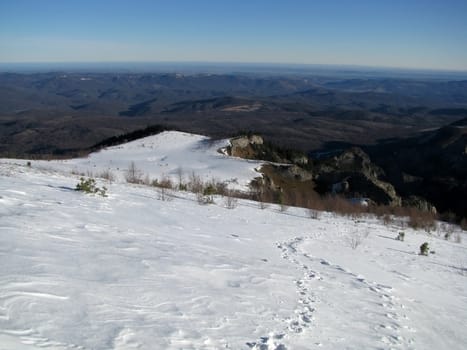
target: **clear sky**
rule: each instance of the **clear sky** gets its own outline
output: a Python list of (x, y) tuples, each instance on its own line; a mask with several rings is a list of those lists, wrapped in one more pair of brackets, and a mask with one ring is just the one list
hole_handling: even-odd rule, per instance
[(0, 62), (91, 62), (114, 61), (179, 61), (328, 64), (467, 70), (467, 0), (210, 0), (0, 0)]

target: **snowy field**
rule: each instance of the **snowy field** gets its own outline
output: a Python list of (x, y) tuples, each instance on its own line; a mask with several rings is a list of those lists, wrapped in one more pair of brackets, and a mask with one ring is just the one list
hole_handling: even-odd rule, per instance
[[(156, 176), (158, 167), (143, 151), (150, 143), (133, 142), (134, 155), (128, 146), (111, 148), (111, 152), (126, 151), (115, 159), (105, 151), (84, 159), (61, 162), (32, 162), (32, 167), (24, 166), (25, 161), (0, 160), (0, 350), (61, 349), (278, 349), (466, 349), (467, 342), (467, 236), (457, 228), (449, 241), (443, 239), (444, 231), (428, 233), (405, 228), (405, 242), (393, 239), (403, 229), (393, 224), (385, 226), (375, 219), (352, 219), (321, 213), (318, 219), (311, 219), (305, 209), (291, 208), (284, 212), (272, 205), (263, 210), (253, 201), (240, 201), (235, 209), (227, 209), (222, 198), (216, 197), (214, 205), (199, 205), (191, 193), (175, 192), (171, 201), (161, 201), (155, 188), (119, 183), (107, 184), (109, 197), (92, 196), (73, 190), (79, 179), (68, 172), (75, 166), (106, 167), (112, 164), (123, 169), (130, 158)], [(190, 160), (182, 157), (181, 141), (178, 153), (167, 148), (165, 172), (170, 173), (183, 162), (203, 174), (210, 174), (221, 179), (237, 178), (239, 185), (254, 173), (255, 164), (218, 155), (209, 147)], [(418, 255), (419, 246), (426, 241), (435, 253), (426, 257)]]
[(143, 138), (121, 145), (107, 148), (99, 152), (91, 153), (89, 157), (58, 161), (35, 161), (36, 167), (41, 167), (48, 170), (53, 169), (77, 174), (78, 173), (98, 177), (104, 172), (109, 171), (115, 176), (117, 181), (124, 181), (126, 173), (133, 161), (142, 178), (147, 177), (151, 180), (156, 179), (170, 178), (174, 183), (178, 183), (180, 174), (183, 181), (187, 182), (192, 174), (198, 176), (205, 182), (212, 180), (222, 180), (229, 184), (230, 188), (246, 190), (251, 180), (262, 175), (255, 171), (263, 162), (230, 157), (218, 151), (229, 145), (229, 140), (220, 140), (214, 141), (205, 136), (173, 131), (169, 131)]

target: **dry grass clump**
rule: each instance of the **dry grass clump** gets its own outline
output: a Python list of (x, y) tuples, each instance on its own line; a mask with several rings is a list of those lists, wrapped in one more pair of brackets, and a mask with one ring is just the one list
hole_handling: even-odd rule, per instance
[(420, 229), (424, 229), (427, 231), (431, 231), (436, 229), (436, 225), (437, 215), (434, 213), (426, 211), (423, 211), (417, 208), (412, 207), (380, 206), (369, 206), (369, 212), (374, 214), (383, 221), (384, 224), (387, 225), (394, 221), (396, 217), (397, 218), (407, 218), (406, 222), (408, 226), (416, 230)]
[(367, 212), (368, 208), (364, 206), (353, 203), (346, 199), (342, 197), (338, 196), (327, 196), (321, 199), (321, 206), (327, 211), (336, 213), (340, 215), (356, 217), (360, 216)]
[(407, 208), (408, 226), (414, 229), (423, 229), (429, 232), (436, 228), (436, 221), (437, 217), (436, 214), (430, 212), (424, 211), (419, 210), (415, 208)]

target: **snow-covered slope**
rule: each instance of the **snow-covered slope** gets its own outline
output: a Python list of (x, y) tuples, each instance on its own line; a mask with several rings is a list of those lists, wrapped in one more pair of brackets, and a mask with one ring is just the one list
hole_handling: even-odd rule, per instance
[(156, 135), (147, 137), (121, 145), (107, 148), (99, 152), (91, 153), (88, 157), (59, 161), (34, 161), (35, 165), (45, 168), (84, 174), (91, 174), (98, 177), (103, 171), (109, 171), (117, 177), (117, 181), (124, 181), (125, 173), (133, 161), (142, 178), (147, 176), (150, 180), (157, 179), (170, 178), (177, 184), (181, 175), (185, 183), (193, 173), (206, 182), (214, 179), (227, 182), (231, 188), (246, 190), (250, 181), (256, 177), (261, 176), (255, 169), (260, 166), (262, 162), (241, 159), (227, 156), (217, 151), (229, 144), (229, 140), (222, 140), (214, 141), (205, 136), (173, 131), (168, 131)]
[[(272, 205), (262, 211), (255, 202), (240, 201), (235, 209), (226, 209), (222, 198), (216, 198), (215, 205), (199, 205), (190, 193), (176, 192), (172, 201), (161, 201), (155, 188), (118, 183), (107, 184), (109, 197), (91, 196), (73, 190), (78, 180), (52, 162), (30, 167), (0, 161), (0, 349), (319, 349), (464, 349), (467, 343), (467, 237), (458, 230), (450, 241), (442, 240), (435, 231), (432, 235), (407, 229), (405, 242), (394, 240), (401, 228), (396, 226), (385, 226), (371, 218), (349, 219), (322, 212), (318, 220), (310, 219), (307, 210), (292, 207), (284, 213)], [(426, 257), (418, 255), (419, 246), (426, 241), (436, 253)], [(138, 159), (136, 153), (142, 146), (126, 159), (118, 158), (123, 162)], [(100, 166), (95, 154), (88, 160)], [(462, 243), (454, 242), (458, 234)], [(199, 168), (214, 168), (200, 164)]]

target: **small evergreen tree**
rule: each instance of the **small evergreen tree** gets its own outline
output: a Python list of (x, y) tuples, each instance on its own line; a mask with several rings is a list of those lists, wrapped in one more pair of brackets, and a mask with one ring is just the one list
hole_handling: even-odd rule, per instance
[(429, 252), (429, 246), (427, 242), (424, 242), (420, 247), (420, 255), (428, 256)]
[(399, 232), (398, 237), (397, 235), (396, 240), (403, 241), (404, 241), (405, 237), (405, 233), (403, 232)]
[(107, 189), (104, 185), (102, 188), (97, 187), (96, 183), (96, 179), (90, 178), (86, 179), (82, 177), (81, 176), (80, 181), (76, 186), (75, 189), (76, 191), (80, 191), (91, 194), (97, 194), (103, 197), (107, 197)]

